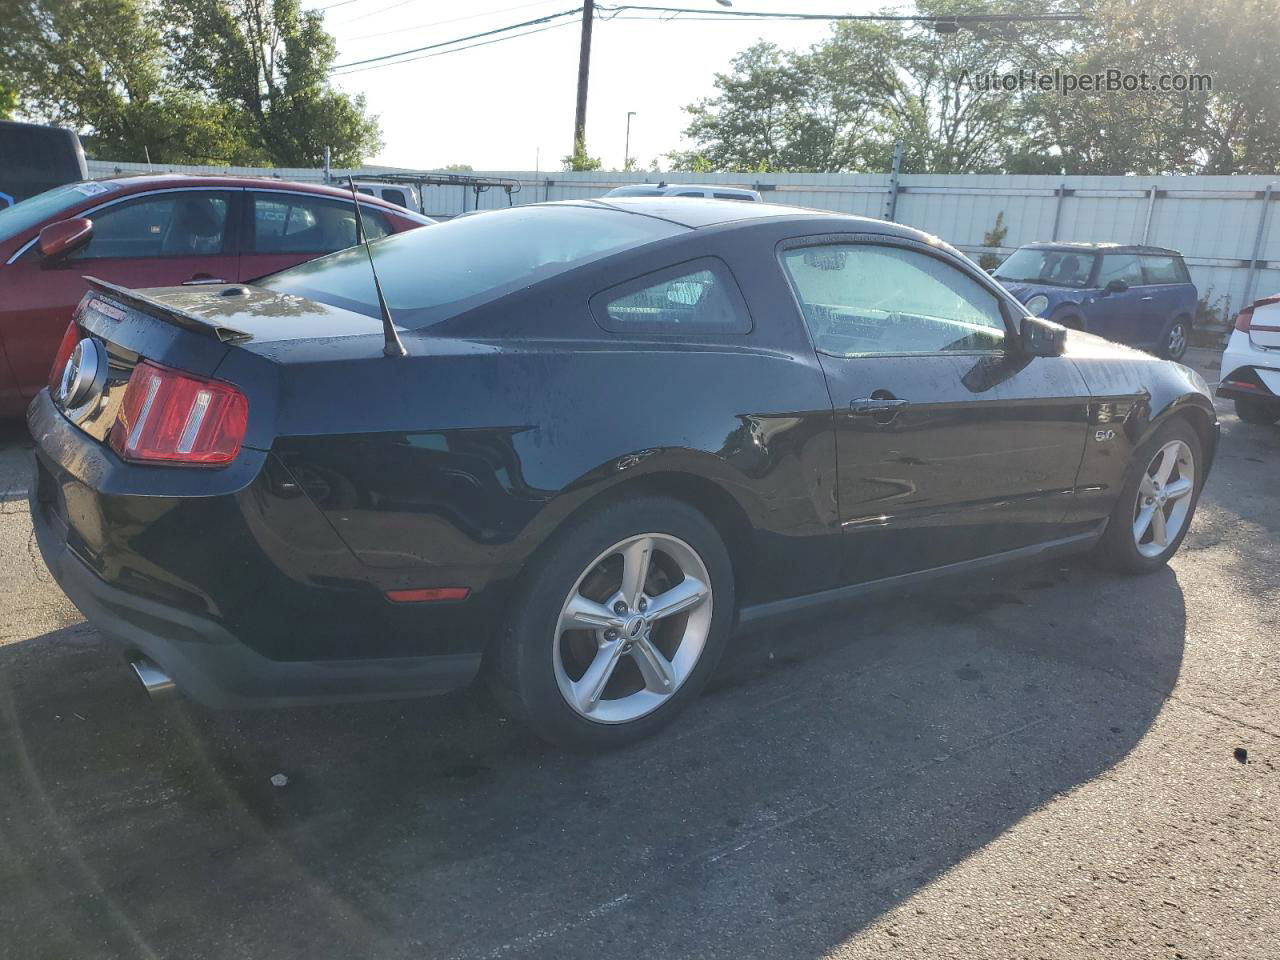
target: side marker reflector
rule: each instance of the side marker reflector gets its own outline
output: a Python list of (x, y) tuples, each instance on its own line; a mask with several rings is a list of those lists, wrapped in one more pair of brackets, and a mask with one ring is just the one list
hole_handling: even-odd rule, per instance
[(443, 588), (432, 588), (393, 590), (385, 592), (387, 599), (396, 603), (414, 603), (429, 602), (458, 601), (466, 599), (470, 593), (470, 589), (466, 587), (445, 587)]

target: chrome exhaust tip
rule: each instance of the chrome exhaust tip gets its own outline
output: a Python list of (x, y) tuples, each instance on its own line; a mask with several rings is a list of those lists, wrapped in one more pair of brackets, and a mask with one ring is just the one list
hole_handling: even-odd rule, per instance
[(153, 662), (145, 658), (138, 658), (130, 661), (130, 665), (144, 688), (152, 699), (166, 699), (176, 695), (177, 691), (176, 685), (172, 678), (162, 670)]

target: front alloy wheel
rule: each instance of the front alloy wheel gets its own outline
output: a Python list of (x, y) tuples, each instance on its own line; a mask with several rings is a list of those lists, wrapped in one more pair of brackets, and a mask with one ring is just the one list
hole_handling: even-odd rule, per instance
[(1176, 439), (1165, 443), (1151, 460), (1139, 483), (1132, 528), (1135, 546), (1142, 556), (1153, 558), (1163, 553), (1178, 536), (1187, 522), (1191, 511), (1191, 495), (1195, 489), (1195, 469), (1194, 454), (1184, 440)]
[(626, 723), (649, 714), (669, 699), (683, 684), (699, 661), (709, 632), (714, 606), (707, 567), (690, 545), (671, 535), (645, 532), (608, 547), (583, 571), (562, 605), (552, 650), (557, 684), (568, 705), (582, 717), (598, 723)]

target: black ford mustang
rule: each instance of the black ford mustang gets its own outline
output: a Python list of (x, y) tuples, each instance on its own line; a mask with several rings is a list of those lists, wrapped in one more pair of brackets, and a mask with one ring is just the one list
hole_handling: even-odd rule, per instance
[(1162, 566), (1182, 541), (1215, 451), (1218, 426), (1204, 381), (1187, 368), (1036, 319), (969, 260), (931, 236), (889, 223), (763, 204), (687, 199), (624, 199), (535, 205), (482, 214), (378, 241), (371, 248), (405, 356), (386, 331), (364, 248), (343, 251), (246, 286), (185, 287), (132, 293), (99, 283), (78, 308), (52, 377), (28, 413), (38, 450), (31, 508), (42, 554), (66, 593), (102, 632), (123, 642), (148, 685), (174, 684), (207, 703), (270, 704), (419, 694), (465, 685), (483, 668), (514, 711), (539, 733), (568, 745), (609, 746), (645, 735), (667, 721), (705, 685), (734, 625), (954, 571), (1093, 548), (1118, 568), (1138, 572)]

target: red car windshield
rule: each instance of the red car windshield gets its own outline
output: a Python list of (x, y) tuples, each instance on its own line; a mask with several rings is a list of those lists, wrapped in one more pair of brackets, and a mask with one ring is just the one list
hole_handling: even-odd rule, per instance
[(116, 189), (115, 185), (94, 181), (85, 181), (56, 187), (22, 201), (0, 211), (0, 244), (76, 205), (88, 197), (105, 194)]

